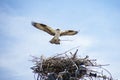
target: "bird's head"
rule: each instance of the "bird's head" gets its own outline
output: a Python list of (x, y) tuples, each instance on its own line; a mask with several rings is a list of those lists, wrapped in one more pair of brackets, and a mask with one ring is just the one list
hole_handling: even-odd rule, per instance
[(56, 29), (56, 31), (60, 31), (60, 29)]

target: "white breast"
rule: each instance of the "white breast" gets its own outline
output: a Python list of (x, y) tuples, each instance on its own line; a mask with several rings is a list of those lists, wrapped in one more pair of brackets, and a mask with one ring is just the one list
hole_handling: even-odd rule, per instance
[(56, 38), (60, 37), (60, 31), (58, 30), (56, 30), (55, 35)]

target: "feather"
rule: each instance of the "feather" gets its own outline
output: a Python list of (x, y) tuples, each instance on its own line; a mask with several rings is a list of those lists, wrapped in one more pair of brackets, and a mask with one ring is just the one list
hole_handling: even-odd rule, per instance
[(55, 35), (55, 30), (48, 26), (44, 24), (33, 22), (32, 21), (32, 25), (37, 28), (44, 31), (53, 36)]
[(71, 30), (67, 30), (62, 32), (61, 31), (60, 36), (70, 35), (74, 35), (78, 33), (78, 31)]
[(60, 40), (59, 37), (61, 36), (70, 35), (74, 35), (78, 33), (78, 31), (70, 30), (62, 31), (59, 29), (54, 30), (54, 29), (44, 24), (33, 22), (32, 21), (32, 25), (37, 28), (41, 30), (46, 32), (51, 35), (54, 36), (50, 41), (50, 43), (55, 44), (60, 44)]

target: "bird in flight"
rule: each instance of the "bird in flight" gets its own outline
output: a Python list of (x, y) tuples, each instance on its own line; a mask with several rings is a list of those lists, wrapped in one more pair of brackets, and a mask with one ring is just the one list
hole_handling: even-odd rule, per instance
[(74, 35), (78, 33), (78, 31), (71, 30), (61, 31), (60, 29), (56, 29), (56, 30), (44, 24), (40, 23), (32, 22), (32, 25), (37, 28), (44, 31), (53, 36), (54, 36), (50, 41), (50, 43), (55, 44), (60, 44), (60, 40), (59, 37), (61, 36), (70, 35)]

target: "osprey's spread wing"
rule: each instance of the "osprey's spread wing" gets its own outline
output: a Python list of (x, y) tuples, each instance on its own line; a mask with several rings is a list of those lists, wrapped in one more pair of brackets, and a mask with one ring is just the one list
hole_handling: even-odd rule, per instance
[(32, 21), (32, 25), (37, 28), (44, 31), (53, 36), (55, 35), (55, 30), (48, 26), (44, 24), (33, 22)]
[(71, 30), (67, 30), (62, 32), (61, 31), (60, 36), (69, 35), (74, 35), (78, 33), (78, 31)]

